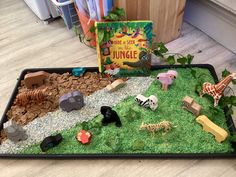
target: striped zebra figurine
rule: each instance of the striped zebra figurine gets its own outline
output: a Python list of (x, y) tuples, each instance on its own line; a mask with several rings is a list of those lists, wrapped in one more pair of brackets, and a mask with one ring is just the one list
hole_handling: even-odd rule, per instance
[(152, 111), (156, 110), (157, 106), (158, 108), (158, 100), (156, 96), (152, 95), (148, 97), (143, 96), (143, 95), (140, 94), (135, 97), (135, 101), (141, 106), (142, 106), (146, 108), (150, 107), (150, 109), (154, 110)]
[(213, 97), (214, 99), (214, 107), (218, 106), (219, 101), (222, 96), (225, 89), (229, 84), (232, 80), (236, 79), (236, 73), (232, 73), (230, 74), (221, 80), (219, 83), (215, 84), (215, 85), (208, 82), (205, 82), (202, 87), (202, 91), (200, 93), (200, 97), (201, 97), (205, 94), (207, 94)]

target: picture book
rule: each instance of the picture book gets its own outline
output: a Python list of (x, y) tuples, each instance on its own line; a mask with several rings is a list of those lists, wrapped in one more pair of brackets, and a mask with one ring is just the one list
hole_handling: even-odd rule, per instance
[(151, 54), (149, 54), (148, 49), (150, 49), (152, 42), (152, 21), (120, 21), (118, 22), (98, 22), (95, 24), (96, 28), (96, 36), (99, 71), (102, 73), (107, 75), (120, 77), (123, 76), (133, 76), (148, 75), (151, 65)]

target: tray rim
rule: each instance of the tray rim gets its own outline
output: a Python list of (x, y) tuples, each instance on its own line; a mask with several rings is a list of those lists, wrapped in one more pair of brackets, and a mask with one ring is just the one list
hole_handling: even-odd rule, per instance
[[(204, 159), (227, 158), (236, 158), (236, 143), (231, 143), (235, 151), (231, 153), (165, 153), (161, 154), (155, 153), (115, 153), (102, 153), (80, 154), (0, 154), (0, 158), (7, 159), (47, 159), (140, 159), (155, 159), (159, 158), (178, 159)], [(21, 80), (23, 80), (24, 76), (28, 72), (37, 71), (42, 70), (51, 73), (55, 72), (60, 73), (71, 72), (72, 69), (78, 67), (67, 67), (63, 68), (27, 68), (22, 71), (18, 79), (11, 95), (9, 99), (0, 121), (0, 131), (3, 127), (3, 123), (7, 120), (6, 113), (10, 108), (18, 92), (18, 88), (20, 85)], [(218, 82), (218, 78), (215, 70), (213, 66), (209, 64), (192, 64), (187, 66), (177, 65), (152, 65), (151, 70), (167, 69), (174, 68), (186, 68), (189, 66), (195, 68), (201, 68), (208, 69), (212, 76), (215, 82)], [(226, 116), (227, 125), (231, 125), (232, 126), (227, 128), (229, 128), (230, 132), (236, 132), (236, 129), (233, 120), (231, 116)], [(98, 67), (84, 67), (87, 71), (98, 72)]]

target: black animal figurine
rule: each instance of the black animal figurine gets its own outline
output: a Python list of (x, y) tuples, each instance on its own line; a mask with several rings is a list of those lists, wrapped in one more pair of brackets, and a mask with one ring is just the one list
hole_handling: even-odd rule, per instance
[(109, 124), (110, 123), (116, 122), (115, 123), (117, 127), (121, 127), (122, 125), (122, 124), (118, 115), (116, 112), (117, 111), (112, 110), (112, 108), (108, 106), (102, 106), (101, 109), (101, 114), (105, 117), (102, 120), (102, 125), (105, 126)]
[(60, 133), (54, 136), (49, 136), (44, 139), (40, 145), (41, 150), (44, 152), (56, 146), (61, 143), (62, 139), (63, 139), (61, 134)]

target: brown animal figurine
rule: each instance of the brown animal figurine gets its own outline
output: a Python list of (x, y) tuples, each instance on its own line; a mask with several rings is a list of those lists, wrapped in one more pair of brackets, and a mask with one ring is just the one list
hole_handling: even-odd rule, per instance
[(122, 79), (118, 79), (116, 80), (111, 84), (107, 85), (106, 88), (108, 92), (113, 92), (124, 86), (126, 84)]
[(187, 110), (191, 112), (196, 116), (197, 116), (199, 115), (201, 110), (201, 106), (197, 103), (194, 101), (194, 99), (188, 96), (185, 96), (182, 101), (182, 107)]
[(26, 74), (24, 78), (24, 81), (27, 88), (30, 89), (34, 88), (35, 86), (38, 87), (44, 84), (45, 79), (48, 77), (48, 73), (43, 71), (37, 71), (39, 72), (30, 73)]
[(18, 94), (16, 98), (15, 104), (20, 106), (24, 106), (30, 102), (32, 100), (39, 102), (43, 101), (46, 95), (45, 92), (46, 92), (48, 88), (47, 87), (43, 89), (37, 89), (30, 91), (26, 91)]
[(203, 130), (212, 134), (215, 136), (215, 140), (219, 143), (220, 143), (225, 140), (228, 136), (228, 133), (222, 128), (215, 124), (204, 115), (200, 115), (202, 116), (198, 116), (196, 119), (197, 122), (202, 125)]

